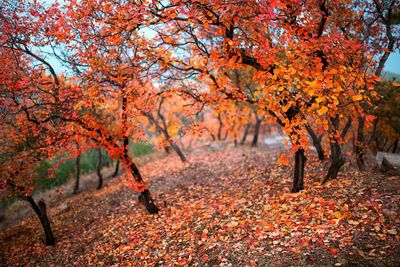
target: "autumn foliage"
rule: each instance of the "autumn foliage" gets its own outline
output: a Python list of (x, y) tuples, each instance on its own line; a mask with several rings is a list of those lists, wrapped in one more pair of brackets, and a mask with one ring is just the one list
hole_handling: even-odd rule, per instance
[[(122, 166), (127, 187), (139, 193), (139, 200), (151, 215), (161, 211), (155, 200), (162, 202), (162, 197), (153, 198), (147, 180), (129, 149), (133, 143), (148, 142), (171, 157), (175, 152), (185, 166), (196, 166), (189, 156), (190, 148), (214, 142), (220, 144), (230, 142), (236, 147), (245, 144), (251, 134), (251, 147), (263, 144), (262, 132), (278, 132), (285, 136), (285, 146), (276, 157), (266, 157), (266, 169), (276, 163), (291, 167), (291, 193), (297, 193), (308, 187), (319, 188), (316, 182), (305, 184), (309, 164), (316, 164), (313, 158), (315, 148), (321, 161), (329, 157), (329, 163), (318, 177), (318, 182), (324, 184), (337, 178), (347, 162), (354, 158), (360, 170), (367, 170), (366, 157), (390, 143), (395, 154), (399, 137), (398, 122), (386, 115), (396, 113), (398, 83), (381, 82), (379, 77), (390, 54), (399, 48), (399, 1), (327, 1), (323, 0), (301, 1), (234, 1), (208, 0), (188, 1), (182, 0), (160, 1), (63, 1), (58, 3), (5, 0), (0, 5), (0, 165), (0, 193), (25, 199), (32, 205), (45, 230), (47, 244), (55, 244), (44, 202), (37, 204), (32, 198), (35, 187), (35, 170), (40, 162), (57, 157), (76, 158), (79, 170), (79, 155), (88, 148), (98, 148), (100, 158), (102, 149)], [(355, 226), (348, 204), (343, 202), (343, 206), (328, 214), (332, 226), (343, 222)], [(271, 209), (283, 200), (303, 199), (321, 208), (335, 203), (300, 195), (273, 196)], [(299, 228), (305, 213), (286, 217), (282, 224)], [(295, 254), (319, 241), (307, 238), (299, 240), (300, 244), (292, 249)], [(337, 254), (340, 248), (351, 244), (348, 235), (341, 245), (327, 248), (330, 254)], [(225, 228), (251, 227), (244, 221), (226, 222)], [(256, 230), (246, 244), (251, 248), (253, 240), (266, 233)], [(265, 222), (265, 230), (278, 231), (271, 222)], [(208, 232), (202, 231), (201, 243), (208, 238)], [(103, 180), (99, 167), (97, 171), (101, 179), (100, 188)], [(330, 230), (320, 228), (320, 235)], [(353, 154), (346, 153), (352, 145)], [(250, 195), (255, 185), (249, 185)], [(353, 181), (345, 181), (355, 187)]]

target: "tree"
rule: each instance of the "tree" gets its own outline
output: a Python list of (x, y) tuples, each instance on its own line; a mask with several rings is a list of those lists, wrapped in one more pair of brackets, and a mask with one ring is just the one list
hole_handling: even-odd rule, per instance
[[(179, 101), (179, 97), (172, 97), (167, 99), (167, 97), (160, 95), (156, 100), (155, 107), (156, 105), (157, 109), (153, 111), (148, 111), (143, 113), (147, 118), (151, 124), (153, 124), (157, 132), (162, 135), (161, 143), (164, 148), (168, 148), (171, 147), (176, 153), (179, 157), (182, 162), (186, 162), (187, 160), (181, 149), (174, 139), (178, 136), (179, 132), (179, 125), (181, 124), (179, 116), (181, 115), (178, 113), (183, 111), (184, 103)], [(163, 140), (168, 144), (163, 144)]]
[[(390, 1), (383, 1), (375, 0), (367, 6), (370, 12), (365, 12), (364, 26), (360, 31), (364, 40), (361, 40), (371, 46), (371, 51), (378, 59), (377, 63), (374, 67), (374, 72), (377, 77), (381, 76), (385, 64), (391, 53), (399, 46), (400, 34), (400, 28), (398, 24), (399, 2), (394, 0)], [(366, 144), (364, 138), (364, 126), (369, 123), (366, 120), (366, 115), (359, 117), (358, 121), (357, 138), (355, 144), (355, 151), (358, 165), (360, 169), (364, 169), (365, 167), (364, 157)], [(364, 105), (365, 110), (368, 108)]]
[[(115, 22), (117, 17), (121, 15), (120, 6), (107, 3), (100, 5), (90, 2), (76, 4), (70, 3), (66, 6), (64, 15), (58, 15), (51, 29), (51, 35), (55, 37), (56, 42), (63, 45), (69, 54), (65, 53), (64, 62), (68, 62), (79, 74), (75, 83), (80, 83), (79, 90), (74, 98), (76, 100), (73, 115), (64, 119), (75, 126), (78, 133), (88, 138), (106, 150), (110, 156), (120, 161), (123, 166), (132, 177), (132, 187), (141, 193), (141, 199), (150, 213), (157, 213), (158, 210), (142, 177), (128, 150), (129, 140), (138, 141), (142, 140), (145, 136), (138, 120), (142, 113), (152, 109), (149, 105), (154, 95), (147, 93), (153, 85), (146, 73), (152, 64), (150, 55), (148, 53), (148, 40), (139, 34), (139, 29), (132, 20), (132, 25), (127, 28)], [(139, 21), (142, 17), (139, 5), (131, 4), (136, 13), (129, 13), (130, 16), (136, 16)], [(130, 38), (124, 38), (121, 30), (130, 28)], [(58, 27), (62, 24), (66, 27)]]
[[(348, 114), (351, 118), (362, 112), (359, 102), (370, 102), (375, 77), (370, 71), (372, 57), (368, 55), (368, 49), (359, 39), (360, 20), (355, 19), (360, 9), (359, 3), (346, 3), (339, 1), (313, 1), (293, 3), (276, 2), (272, 3), (251, 3), (243, 1), (232, 3), (220, 1), (209, 1), (193, 2), (177, 1), (170, 5), (155, 2), (153, 7), (155, 15), (164, 21), (164, 28), (155, 28), (159, 38), (157, 46), (164, 51), (179, 49), (180, 53), (158, 53), (163, 56), (164, 66), (174, 73), (174, 77), (182, 78), (197, 74), (201, 82), (209, 88), (209, 102), (222, 96), (236, 102), (247, 103), (254, 105), (268, 115), (267, 120), (275, 121), (281, 125), (291, 141), (291, 150), (295, 152), (295, 162), (292, 191), (297, 192), (303, 188), (304, 169), (308, 144), (306, 136), (306, 126), (312, 121), (318, 133), (326, 135), (332, 146), (331, 166), (334, 170), (332, 178), (337, 177), (337, 172), (343, 164), (341, 153), (337, 149), (341, 142), (337, 120), (338, 114)], [(253, 96), (249, 95), (236, 85), (227, 74), (233, 70), (252, 72), (252, 78), (260, 85)], [(308, 20), (309, 16), (317, 19)]]
[(397, 104), (400, 99), (400, 84), (396, 82), (382, 81), (377, 84), (377, 91), (382, 97), (374, 103), (376, 107), (370, 112), (376, 117), (371, 131), (367, 140), (368, 144), (374, 146), (372, 147), (375, 152), (380, 150), (396, 153), (398, 149), (398, 141), (400, 138), (400, 115), (398, 107), (397, 109)]
[[(73, 14), (71, 22), (76, 28), (67, 26), (61, 11), (56, 4), (46, 8), (36, 2), (32, 4), (21, 3), (21, 7), (7, 9), (9, 13), (2, 13), (4, 32), (8, 34), (2, 38), (2, 44), (11, 50), (16, 51), (32, 58), (43, 68), (49, 71), (53, 80), (50, 84), (52, 90), (40, 100), (46, 104), (41, 104), (40, 117), (29, 115), (28, 120), (40, 125), (56, 120), (64, 127), (59, 132), (65, 135), (76, 133), (107, 149), (111, 155), (120, 160), (133, 176), (133, 188), (140, 192), (149, 213), (155, 213), (159, 210), (154, 203), (137, 167), (132, 161), (131, 157), (128, 153), (129, 130), (134, 130), (134, 128), (128, 129), (128, 112), (127, 101), (132, 96), (127, 95), (128, 88), (125, 87), (126, 83), (114, 72), (122, 69), (111, 69), (106, 72), (102, 79), (98, 80), (97, 72), (105, 65), (99, 65), (92, 53), (93, 44), (88, 50), (81, 51), (85, 46), (75, 47), (69, 43), (65, 43), (66, 47), (78, 53), (76, 60), (81, 59), (79, 66), (86, 69), (90, 62), (92, 68), (83, 73), (80, 80), (72, 79), (62, 83), (60, 78), (42, 54), (34, 51), (48, 45), (54, 43), (59, 45), (67, 39), (66, 30), (75, 30), (81, 41), (91, 36), (86, 27), (86, 23), (80, 24), (76, 18), (83, 15), (85, 7), (75, 12), (73, 3), (63, 11)], [(110, 106), (105, 107), (103, 100), (113, 98), (115, 105), (122, 108), (121, 116)], [(109, 94), (99, 95), (99, 84), (108, 82)], [(105, 126), (104, 121), (111, 120), (117, 116), (116, 122)], [(80, 69), (75, 66), (77, 61), (73, 60), (71, 66), (78, 74)], [(35, 88), (34, 95), (41, 92), (41, 88)], [(44, 101), (52, 97), (49, 103)], [(141, 84), (135, 87), (142, 89)], [(113, 55), (119, 52), (114, 50)], [(66, 26), (60, 28), (60, 24)], [(74, 40), (74, 36), (68, 35)], [(66, 142), (66, 138), (60, 140)], [(37, 103), (33, 107), (38, 107)]]
[(1, 117), (0, 126), (2, 130), (0, 134), (0, 190), (10, 197), (18, 197), (28, 202), (41, 222), (45, 235), (45, 244), (54, 246), (55, 240), (46, 211), (46, 205), (43, 200), (35, 201), (31, 195), (37, 184), (37, 176), (35, 170), (42, 161), (55, 155), (58, 147), (54, 142), (59, 141), (60, 135), (54, 135), (58, 122), (48, 120), (42, 123), (38, 122), (47, 116), (45, 112), (53, 96), (49, 93), (53, 90), (51, 80), (42, 75), (41, 69), (32, 69), (19, 52), (1, 46), (0, 55), (0, 73)]

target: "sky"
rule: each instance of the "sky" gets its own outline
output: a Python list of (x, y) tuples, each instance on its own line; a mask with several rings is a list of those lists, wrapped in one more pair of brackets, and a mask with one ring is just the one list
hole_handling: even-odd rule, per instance
[[(386, 62), (384, 70), (387, 71), (395, 73), (400, 74), (400, 51), (395, 51), (397, 52), (392, 53)], [(55, 69), (57, 73), (68, 71), (63, 67), (62, 67), (58, 61), (54, 58), (50, 58), (50, 56), (48, 59), (50, 63)]]
[(400, 53), (398, 52), (394, 53), (392, 53), (385, 65), (385, 70), (388, 71), (395, 73), (400, 74)]

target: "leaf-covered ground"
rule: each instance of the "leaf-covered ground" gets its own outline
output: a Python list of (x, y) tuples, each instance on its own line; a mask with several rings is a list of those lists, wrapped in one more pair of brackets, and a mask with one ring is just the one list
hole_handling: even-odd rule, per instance
[(1, 249), (0, 263), (6, 266), (29, 265), (52, 266), (91, 265), (124, 266), (289, 266), (320, 265), (337, 266), (357, 265), (362, 266), (400, 266), (400, 206), (400, 177), (369, 173), (361, 173), (347, 166), (338, 179), (323, 186), (319, 182), (326, 168), (314, 159), (307, 160), (306, 190), (296, 194), (289, 193), (291, 168), (274, 164), (279, 152), (263, 149), (232, 148), (224, 150), (213, 151), (208, 148), (189, 154), (190, 164), (183, 164), (174, 156), (148, 163), (141, 168), (145, 178), (151, 182), (151, 190), (162, 211), (157, 215), (148, 215), (142, 207), (138, 205), (136, 193), (127, 187), (123, 177), (109, 181), (103, 190), (82, 193), (63, 201), (49, 210), (58, 245), (47, 248), (42, 242), (42, 231), (36, 217), (29, 217), (0, 234)]

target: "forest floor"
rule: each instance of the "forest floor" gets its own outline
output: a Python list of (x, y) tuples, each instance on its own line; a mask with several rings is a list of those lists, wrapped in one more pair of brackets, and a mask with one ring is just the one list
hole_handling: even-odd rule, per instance
[(30, 216), (0, 232), (0, 265), (9, 266), (120, 266), (333, 266), (400, 266), (400, 177), (368, 172), (359, 172), (347, 164), (339, 178), (322, 186), (320, 181), (324, 174), (327, 166), (313, 158), (308, 159), (304, 191), (294, 194), (290, 193), (291, 167), (275, 164), (280, 151), (266, 148), (251, 149), (246, 147), (217, 149), (208, 148), (195, 151), (188, 155), (189, 163), (181, 163), (176, 156), (166, 157), (142, 164), (141, 170), (161, 211), (156, 215), (149, 215), (142, 206), (138, 205), (137, 194), (127, 187), (127, 181), (124, 175), (106, 181), (105, 187), (100, 190), (90, 190), (62, 199), (50, 207), (48, 212), (57, 241), (56, 246), (44, 246), (42, 228), (35, 216)]

